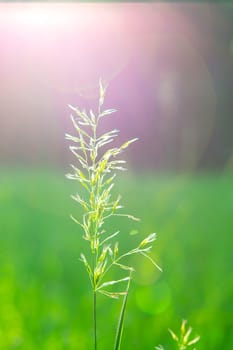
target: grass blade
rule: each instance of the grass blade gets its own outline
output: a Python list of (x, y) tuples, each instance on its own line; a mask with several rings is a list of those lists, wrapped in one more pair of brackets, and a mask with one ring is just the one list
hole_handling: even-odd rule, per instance
[(122, 306), (118, 322), (115, 341), (114, 350), (120, 350), (121, 341), (122, 337), (124, 320), (125, 313), (128, 296), (129, 288), (130, 286), (132, 271), (129, 276), (129, 278), (127, 286), (126, 293), (123, 298)]

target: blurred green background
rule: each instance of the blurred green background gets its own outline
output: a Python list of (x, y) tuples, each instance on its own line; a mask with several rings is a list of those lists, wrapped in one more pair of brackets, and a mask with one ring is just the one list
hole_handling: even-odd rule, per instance
[[(135, 245), (146, 234), (157, 230), (158, 239), (153, 251), (153, 256), (163, 269), (163, 273), (156, 271), (150, 263), (140, 258), (130, 260), (136, 270), (134, 281), (130, 292), (122, 349), (151, 349), (160, 342), (172, 350), (167, 328), (178, 329), (182, 318), (187, 318), (201, 339), (198, 349), (231, 349), (233, 345), (232, 328), (233, 317), (232, 308), (233, 279), (232, 274), (232, 227), (233, 180), (228, 175), (210, 174), (195, 176), (163, 176), (127, 174), (116, 182), (116, 192), (121, 192), (128, 211), (141, 217), (141, 223), (133, 223), (123, 218), (111, 221), (109, 230), (121, 229), (120, 244), (122, 251)], [(84, 243), (79, 228), (68, 218), (71, 212), (78, 215), (79, 209), (72, 202), (68, 195), (77, 191), (75, 183), (64, 179), (63, 173), (38, 170), (25, 171), (24, 170), (1, 171), (0, 238), (1, 256), (0, 273), (1, 278), (0, 289), (0, 349), (55, 349), (92, 349), (92, 308), (89, 282), (82, 264), (78, 259)], [(98, 318), (100, 349), (111, 349), (120, 302), (99, 296)], [(128, 235), (131, 230), (138, 230), (138, 235)]]
[[(0, 3), (0, 268), (0, 350), (92, 350), (92, 307), (89, 281), (79, 257), (86, 248), (79, 227), (68, 217), (71, 213), (78, 217), (80, 208), (69, 197), (80, 190), (76, 183), (64, 178), (74, 160), (63, 137), (66, 132), (73, 134), (67, 104), (95, 109), (99, 76), (109, 84), (105, 108), (115, 108), (120, 111), (102, 123), (101, 132), (115, 128), (120, 129), (119, 143), (136, 136), (140, 140), (125, 152), (130, 171), (118, 177), (114, 191), (122, 195), (126, 212), (141, 218), (141, 222), (132, 222), (124, 218), (108, 221), (108, 231), (121, 230), (120, 246), (123, 251), (135, 246), (147, 234), (155, 232), (159, 235), (151, 255), (163, 269), (162, 274), (142, 258), (131, 257), (130, 262), (136, 269), (127, 307), (122, 349), (154, 349), (155, 345), (163, 344), (166, 350), (174, 349), (168, 328), (178, 331), (182, 319), (187, 319), (201, 339), (197, 350), (233, 350), (233, 276), (232, 272), (233, 192), (233, 8), (232, 4), (190, 3), (148, 3), (132, 4), (102, 3), (98, 4), (12, 3)], [(112, 350), (120, 302), (98, 296), (98, 328), (99, 350)]]

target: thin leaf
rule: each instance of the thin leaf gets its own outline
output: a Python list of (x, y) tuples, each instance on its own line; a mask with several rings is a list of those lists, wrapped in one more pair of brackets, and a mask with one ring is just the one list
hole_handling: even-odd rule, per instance
[(112, 142), (113, 141), (115, 140), (112, 138), (108, 138), (110, 139), (102, 139), (104, 140), (100, 141), (97, 143), (97, 147), (100, 148), (107, 144)]
[(124, 319), (127, 302), (128, 298), (128, 294), (130, 286), (131, 276), (132, 273), (130, 273), (130, 274), (126, 290), (126, 293), (123, 299), (121, 311), (119, 319), (117, 328), (115, 341), (114, 350), (120, 350), (122, 336), (123, 330)]
[(76, 201), (82, 206), (83, 206), (83, 208), (87, 211), (89, 211), (89, 204), (82, 199), (78, 194), (74, 195), (71, 195), (71, 198)]
[(102, 83), (102, 79), (100, 79), (99, 82), (99, 96), (100, 94), (99, 101), (99, 106), (101, 107), (103, 104), (106, 91), (107, 87), (107, 85), (104, 86)]
[(200, 340), (200, 336), (195, 337), (193, 340), (192, 340), (187, 343), (188, 346), (192, 345), (196, 343)]
[(162, 268), (153, 260), (150, 256), (143, 252), (140, 252), (141, 256), (142, 255), (151, 261), (151, 262), (159, 271), (163, 272)]
[(120, 295), (121, 296), (126, 294), (126, 292), (110, 292), (103, 290), (98, 290), (98, 292), (107, 296), (114, 299), (118, 299)]
[[(82, 167), (87, 169), (88, 168), (88, 164), (85, 158), (84, 158), (78, 153), (77, 152), (78, 148), (74, 146), (70, 146), (69, 148), (71, 151), (78, 159), (82, 166)], [(72, 165), (73, 168), (77, 171), (78, 171), (78, 169)]]
[(75, 219), (71, 213), (70, 216), (70, 217), (72, 220), (83, 228), (83, 224), (79, 222), (76, 218)]
[(138, 138), (133, 138), (135, 139), (132, 139), (126, 142), (120, 146), (120, 149), (125, 149), (132, 143), (138, 140)]
[(114, 280), (106, 282), (100, 285), (97, 289), (98, 290), (103, 289), (101, 288), (106, 287), (108, 286), (117, 284), (122, 282), (127, 281), (131, 278), (129, 277), (128, 277), (118, 280)]
[(99, 117), (103, 117), (107, 115), (109, 115), (117, 111), (116, 109), (110, 109), (103, 111), (99, 116)]
[(112, 137), (119, 136), (116, 134), (120, 132), (119, 131), (118, 129), (114, 129), (100, 136), (97, 140), (98, 141), (102, 139), (110, 138)]
[(115, 213), (112, 215), (116, 216), (127, 217), (127, 218), (132, 220), (135, 221), (140, 221), (140, 218), (137, 218), (132, 215), (126, 214), (118, 214), (120, 213), (116, 214)]
[(114, 175), (107, 179), (103, 185), (104, 186), (109, 184), (113, 181), (116, 176), (116, 174), (114, 174)]
[(143, 239), (139, 245), (139, 248), (141, 248), (145, 246), (149, 243), (153, 243), (151, 242), (155, 241), (156, 237), (156, 233), (153, 233), (151, 234), (144, 239)]
[(179, 339), (175, 333), (170, 329), (168, 329), (168, 330), (171, 335), (174, 341), (175, 340), (177, 342), (179, 342)]
[[(91, 138), (89, 134), (88, 136), (88, 133), (84, 131), (84, 130), (80, 128), (75, 119), (72, 114), (70, 117), (75, 128), (77, 130), (79, 134), (79, 136), (82, 134), (88, 138), (90, 139)], [(85, 143), (87, 146), (89, 145), (85, 142)]]
[(119, 234), (119, 231), (116, 231), (116, 232), (112, 234), (105, 239), (100, 243), (100, 246), (104, 244), (106, 242)]
[[(188, 342), (189, 337), (192, 331), (192, 329), (190, 326), (185, 334), (183, 339), (184, 343)], [(183, 334), (185, 332), (184, 330)]]
[(93, 275), (91, 268), (88, 262), (87, 261), (87, 260), (84, 254), (81, 254), (80, 257), (80, 259), (84, 264), (90, 277), (90, 278), (92, 282), (92, 278), (91, 278)]
[(132, 267), (118, 263), (114, 263), (114, 265), (119, 266), (121, 269), (129, 271), (135, 271)]
[(90, 125), (91, 123), (91, 122), (86, 113), (85, 110), (81, 111), (76, 107), (74, 107), (70, 105), (68, 105), (69, 107), (70, 108), (77, 113), (78, 116), (86, 123), (88, 123), (85, 125)]
[(96, 117), (93, 111), (92, 110), (91, 108), (90, 110), (90, 114), (92, 123), (94, 124), (96, 119)]
[(67, 133), (65, 135), (65, 139), (70, 140), (74, 142), (80, 142), (80, 139)]
[(86, 126), (91, 125), (87, 122), (78, 121), (79, 124), (83, 126)]

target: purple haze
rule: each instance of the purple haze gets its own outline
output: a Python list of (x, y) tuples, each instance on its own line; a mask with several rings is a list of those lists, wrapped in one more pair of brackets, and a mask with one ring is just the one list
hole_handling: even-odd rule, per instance
[(220, 48), (214, 36), (215, 28), (225, 28), (224, 18), (214, 7), (208, 4), (199, 5), (165, 4), (91, 4), (1, 3), (0, 8), (0, 157), (4, 163), (42, 163), (60, 164), (66, 161), (67, 153), (63, 134), (70, 129), (70, 125), (68, 104), (88, 106), (95, 104), (98, 80), (100, 76), (110, 84), (106, 100), (106, 107), (112, 107), (119, 110), (115, 117), (105, 121), (105, 127), (118, 127), (121, 131), (121, 139), (138, 136), (141, 141), (128, 153), (132, 163), (139, 163), (143, 166), (163, 168), (194, 168), (206, 148), (214, 126), (216, 114), (216, 91), (214, 77), (211, 71), (211, 58)]

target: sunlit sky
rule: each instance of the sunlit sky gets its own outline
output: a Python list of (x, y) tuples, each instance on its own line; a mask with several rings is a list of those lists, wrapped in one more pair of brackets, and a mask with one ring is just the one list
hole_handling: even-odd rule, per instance
[[(184, 155), (179, 156), (184, 160), (190, 158), (190, 162), (195, 163), (208, 142), (216, 116), (216, 83), (211, 64), (212, 57), (220, 48), (219, 40), (214, 34), (216, 30), (224, 31), (227, 26), (225, 19), (215, 8), (208, 4), (197, 5), (165, 4), (129, 4), (31, 3), (1, 3), (0, 8), (0, 49), (1, 53), (0, 66), (0, 102), (1, 144), (5, 159), (20, 159), (35, 153), (45, 152), (46, 146), (50, 144), (51, 157), (56, 153), (58, 159), (63, 146), (62, 136), (69, 124), (67, 104), (93, 104), (97, 95), (97, 86), (99, 77), (110, 83), (107, 104), (120, 110), (120, 114), (116, 119), (124, 136), (140, 136), (148, 147), (147, 157), (153, 163), (162, 163), (162, 157), (169, 158), (170, 147), (175, 143), (181, 143), (177, 147), (183, 149)], [(17, 146), (18, 135), (23, 135), (24, 143)], [(177, 137), (176, 130), (182, 126), (183, 133)], [(41, 146), (41, 134), (45, 140)], [(7, 142), (11, 136), (11, 143)]]

